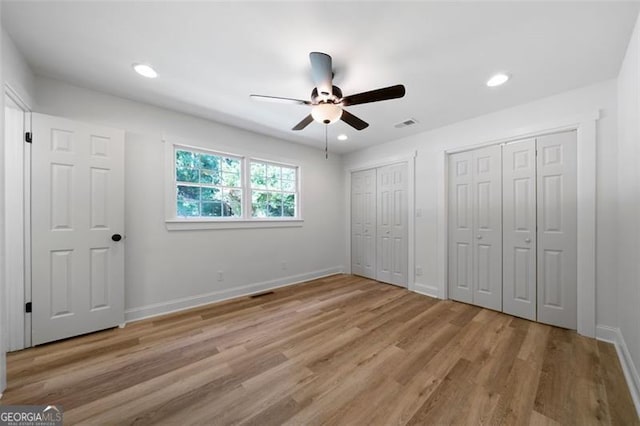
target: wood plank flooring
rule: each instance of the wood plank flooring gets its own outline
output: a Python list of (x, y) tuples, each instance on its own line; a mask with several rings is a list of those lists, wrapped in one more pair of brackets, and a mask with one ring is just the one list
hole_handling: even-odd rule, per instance
[(247, 297), (129, 324), (126, 328), (104, 331), (8, 355), (8, 388), (0, 404), (62, 404), (66, 424), (134, 424), (281, 425), (499, 424), (518, 425), (593, 424), (640, 425), (613, 346), (571, 332), (451, 301), (441, 301), (359, 277), (340, 275), (281, 289), (260, 298)]

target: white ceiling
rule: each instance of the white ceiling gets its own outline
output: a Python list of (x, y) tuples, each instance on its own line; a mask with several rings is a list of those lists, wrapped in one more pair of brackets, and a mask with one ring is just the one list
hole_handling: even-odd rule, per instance
[[(340, 122), (329, 127), (332, 151), (347, 152), (402, 137), (617, 76), (640, 4), (636, 2), (372, 2), (95, 2), (15, 2), (3, 0), (3, 24), (35, 72), (133, 99), (185, 112), (319, 148), (324, 146), (323, 126), (314, 122), (300, 133), (289, 130), (309, 112), (307, 107), (250, 101), (250, 93), (308, 99), (312, 88), (308, 53), (319, 50), (333, 56), (335, 72), (334, 83), (342, 88), (345, 95), (400, 83), (405, 85), (408, 93), (403, 99), (350, 107), (350, 111), (371, 124), (361, 133)], [(149, 62), (161, 76), (154, 80), (142, 79), (130, 69), (133, 62)], [(496, 71), (507, 71), (514, 76), (504, 87), (489, 89), (484, 83)], [(393, 125), (413, 116), (420, 124), (397, 130)], [(346, 133), (350, 140), (343, 142), (334, 140), (339, 133)]]

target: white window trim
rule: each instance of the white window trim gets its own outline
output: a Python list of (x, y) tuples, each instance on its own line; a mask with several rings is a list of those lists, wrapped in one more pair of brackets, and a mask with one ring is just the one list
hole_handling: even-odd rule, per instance
[[(286, 162), (281, 162), (256, 156), (250, 156), (239, 153), (231, 153), (201, 146), (164, 139), (165, 167), (164, 171), (165, 183), (165, 224), (168, 231), (190, 230), (240, 229), (247, 228), (271, 228), (302, 227), (304, 222), (302, 215), (302, 197), (301, 193), (302, 181), (300, 166)], [(213, 218), (194, 217), (190, 218), (177, 216), (176, 189), (175, 149), (182, 149), (237, 159), (241, 159), (241, 173), (243, 197), (243, 208), (242, 217), (238, 218), (231, 217)], [(251, 207), (250, 164), (251, 160), (282, 166), (295, 168), (297, 172), (297, 204), (296, 208), (297, 216), (292, 218), (254, 218), (250, 216)]]

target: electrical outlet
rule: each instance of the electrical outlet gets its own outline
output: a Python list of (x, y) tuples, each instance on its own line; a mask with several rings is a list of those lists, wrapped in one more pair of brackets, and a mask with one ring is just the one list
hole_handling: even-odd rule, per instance
[(423, 270), (421, 266), (416, 266), (415, 271), (417, 276), (421, 276), (423, 274)]
[(224, 281), (224, 274), (222, 270), (219, 270), (218, 273), (218, 281)]

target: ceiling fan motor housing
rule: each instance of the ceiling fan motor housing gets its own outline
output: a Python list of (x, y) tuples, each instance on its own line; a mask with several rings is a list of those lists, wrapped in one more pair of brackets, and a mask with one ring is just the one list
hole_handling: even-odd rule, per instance
[(332, 86), (333, 93), (331, 96), (321, 95), (318, 93), (318, 89), (316, 88), (313, 89), (311, 95), (311, 101), (313, 104), (325, 102), (337, 103), (343, 98), (342, 92), (340, 88), (336, 86)]

